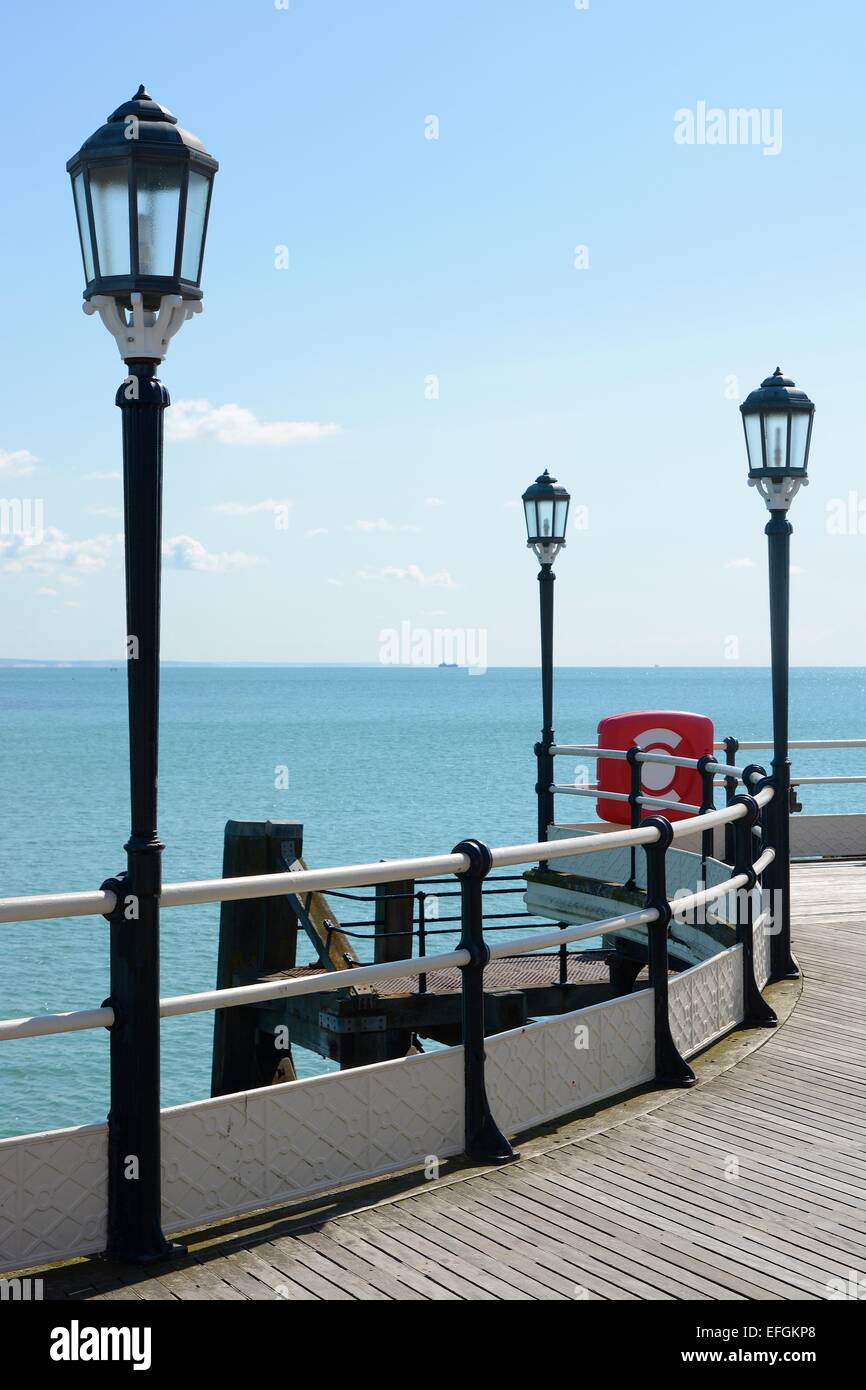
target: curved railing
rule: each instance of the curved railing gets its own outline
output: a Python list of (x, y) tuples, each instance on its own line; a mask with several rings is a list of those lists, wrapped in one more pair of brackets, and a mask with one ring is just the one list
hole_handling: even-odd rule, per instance
[[(444, 874), (464, 875), (470, 868), (470, 855), (457, 851), (447, 854), (407, 858), (338, 867), (163, 885), (161, 907), (185, 906), (249, 899), (437, 877)], [(305, 979), (249, 985), (160, 1000), (161, 1017), (232, 1007), (305, 993), (334, 990), (466, 965), (470, 956), (466, 949), (313, 975)], [(490, 868), (518, 866), (616, 849), (655, 845), (663, 834), (654, 823), (645, 827), (490, 849)], [(50, 894), (0, 900), (0, 923), (55, 920), (93, 914), (110, 916), (118, 906), (117, 894), (108, 890), (88, 893)], [(659, 913), (649, 910), (593, 923), (488, 946), (488, 959), (525, 954), (654, 921)], [(112, 1026), (114, 1011), (109, 1007), (0, 1021), (0, 1041)], [(747, 815), (745, 804), (738, 804), (671, 824), (671, 840), (735, 822)], [(745, 876), (739, 873), (717, 886), (675, 901), (672, 908), (679, 917), (745, 885)], [(775, 853), (770, 847), (753, 864), (758, 875), (772, 862)], [(753, 798), (759, 809), (772, 800), (773, 788), (768, 785)], [(678, 766), (695, 766), (694, 762), (678, 758)], [(731, 769), (741, 779), (745, 770)]]
[[(770, 972), (766, 935), (772, 923), (757, 894), (777, 855), (760, 830), (775, 789), (760, 769), (638, 752), (641, 761), (666, 761), (726, 779), (729, 804), (673, 822), (658, 814), (632, 827), (488, 849), (477, 841), (465, 840), (450, 853), (316, 869), (167, 884), (160, 895), (162, 908), (334, 890), (454, 875), (460, 890), (460, 938), (457, 948), (405, 959), (164, 998), (159, 1001), (159, 1017), (173, 1017), (366, 986), (453, 969), (461, 972), (463, 1046), (163, 1110), (163, 1222), (170, 1230), (422, 1161), (426, 1155), (463, 1152), (480, 1162), (503, 1158), (509, 1134), (640, 1084), (687, 1084), (695, 1078), (685, 1058), (737, 1023), (774, 1021), (759, 992)], [(103, 1248), (105, 1231), (104, 1190), (113, 1139), (110, 1127), (92, 1126), (0, 1141), (0, 1160), (22, 1158), (17, 1210), (32, 1212), (0, 1260), (5, 1269)], [(507, 1033), (484, 1037), (484, 970), (489, 962), (637, 929), (646, 932), (649, 987)], [(481, 893), (490, 871), (540, 863), (546, 867), (618, 849), (646, 855), (644, 905), (599, 920), (539, 929), (507, 940), (484, 940)], [(0, 899), (0, 923), (67, 919), (97, 913), (119, 920), (125, 902), (108, 886), (97, 891)], [(669, 980), (668, 954), (670, 922), (688, 922), (713, 903), (732, 927), (731, 946)], [(52, 1194), (30, 1192), (33, 1154), (61, 1145), (97, 1216), (51, 1223)], [(712, 859), (713, 883), (707, 881), (708, 855), (695, 858), (695, 891), (668, 895), (665, 857), (679, 840), (719, 828), (729, 828), (735, 845), (730, 866)], [(108, 1000), (103, 1007), (0, 1021), (0, 1042), (116, 1026), (115, 1011)], [(313, 1167), (296, 1136), (315, 1133), (327, 1152)], [(341, 1119), (339, 1138), (328, 1144), (329, 1117), (340, 1116), (352, 1114), (350, 1140)], [(592, 1043), (583, 1057), (575, 1040), (576, 1029), (588, 1029)], [(113, 1050), (112, 1086), (126, 1084)], [(641, 797), (640, 815), (662, 799)], [(515, 1084), (517, 1075), (535, 1078), (524, 1088)], [(731, 779), (747, 791), (732, 796)], [(381, 1132), (390, 1136), (383, 1156)]]

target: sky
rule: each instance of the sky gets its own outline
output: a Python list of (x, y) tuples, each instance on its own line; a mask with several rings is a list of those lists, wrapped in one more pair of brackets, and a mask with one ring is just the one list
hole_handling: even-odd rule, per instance
[[(112, 337), (80, 308), (84, 282), (65, 160), (142, 81), (219, 160), (203, 276), (204, 313), (182, 327), (160, 372), (174, 402), (166, 415), (163, 656), (176, 661), (376, 662), (393, 649), (393, 633), (456, 630), (483, 644), (489, 666), (534, 665), (538, 656), (536, 563), (526, 548), (519, 494), (545, 466), (572, 491), (574, 523), (557, 565), (556, 662), (565, 665), (761, 665), (768, 660), (764, 503), (748, 485), (738, 402), (779, 364), (816, 402), (809, 485), (793, 503), (792, 662), (866, 665), (863, 279), (866, 14), (854, 0), (732, 0), (720, 7), (679, 0), (276, 0), (152, 0), (142, 9), (90, 0), (82, 6), (7, 6), (0, 69), (7, 123), (0, 244), (6, 353), (0, 385), (0, 496), (41, 505), (45, 536), (0, 533), (0, 658), (123, 659), (124, 643), (120, 415), (112, 402), (124, 371)], [(743, 107), (764, 113), (750, 141), (726, 113)]]

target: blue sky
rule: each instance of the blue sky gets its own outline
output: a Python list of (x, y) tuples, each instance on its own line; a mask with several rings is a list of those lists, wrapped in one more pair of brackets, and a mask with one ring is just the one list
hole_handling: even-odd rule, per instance
[[(557, 660), (564, 664), (762, 664), (767, 658), (764, 505), (747, 487), (738, 401), (779, 363), (817, 402), (811, 485), (794, 502), (794, 662), (866, 664), (862, 602), (866, 531), (863, 427), (864, 15), (858, 4), (733, 0), (724, 6), (630, 0), (440, 0), (434, 5), (393, 0), (150, 1), (146, 11), (92, 0), (87, 5), (7, 10), (0, 67), (9, 131), (0, 226), (6, 358), (0, 389), (0, 493), (43, 501), (47, 540), (37, 548), (0, 535), (0, 656), (63, 659), (121, 657), (124, 637), (117, 386), (124, 372), (111, 337), (79, 308), (83, 282), (65, 161), (141, 80), (220, 159), (204, 271), (205, 311), (175, 337), (161, 374), (173, 397), (166, 450), (164, 656), (178, 660), (377, 661), (384, 628), (484, 630), (490, 665), (535, 663), (537, 584), (515, 499), (545, 465), (566, 482), (588, 518), (559, 560)], [(677, 144), (675, 113), (700, 104), (781, 112), (781, 146)], [(588, 268), (575, 268), (575, 247), (588, 247)], [(274, 266), (279, 246), (288, 247), (289, 269)]]

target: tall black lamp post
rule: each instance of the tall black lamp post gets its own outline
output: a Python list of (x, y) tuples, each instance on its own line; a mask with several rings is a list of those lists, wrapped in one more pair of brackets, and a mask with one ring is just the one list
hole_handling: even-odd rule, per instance
[(790, 827), (791, 793), (789, 747), (789, 547), (792, 528), (786, 514), (799, 488), (808, 482), (807, 471), (814, 410), (813, 401), (777, 368), (741, 405), (749, 462), (749, 484), (758, 488), (771, 514), (764, 533), (768, 536), (773, 720), (773, 749), (772, 772), (775, 794), (768, 811), (770, 841), (777, 855), (772, 868), (773, 907), (772, 978), (798, 978), (799, 970), (791, 949), (790, 906)]
[(161, 1229), (160, 1192), (159, 984), (159, 906), (162, 844), (157, 831), (157, 794), (163, 415), (171, 400), (156, 374), (172, 336), (201, 306), (200, 280), (212, 185), (217, 163), (142, 86), (132, 99), (122, 104), (69, 162), (85, 275), (84, 312), (98, 313), (116, 341), (128, 373), (115, 398), (122, 412), (131, 816), (126, 873), (107, 883), (117, 894), (117, 907), (110, 917), (110, 1005), (115, 1010), (110, 1043), (111, 1103), (109, 1118), (108, 1255), (135, 1263), (159, 1258), (172, 1250)]
[(570, 495), (546, 469), (524, 493), (522, 498), (527, 530), (527, 544), (534, 552), (539, 562), (542, 694), (543, 716), (541, 741), (535, 745), (537, 772), (538, 841), (545, 841), (548, 837), (548, 829), (553, 820), (553, 795), (550, 788), (554, 780), (553, 759), (550, 750), (554, 743), (553, 716), (553, 666), (554, 562), (565, 541)]

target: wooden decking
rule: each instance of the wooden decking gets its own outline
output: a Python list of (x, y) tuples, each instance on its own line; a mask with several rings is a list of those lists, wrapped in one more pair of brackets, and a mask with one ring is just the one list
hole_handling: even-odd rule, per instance
[(687, 1092), (646, 1092), (523, 1142), (520, 1162), (495, 1170), (452, 1169), (430, 1184), (414, 1174), (308, 1205), (236, 1221), (192, 1235), (187, 1259), (143, 1273), (91, 1260), (46, 1275), (45, 1297), (129, 1299), (604, 1299), (769, 1300), (826, 1299), (866, 1270), (866, 863), (798, 866), (794, 871), (794, 936), (805, 980), (770, 991), (783, 1026), (759, 1035), (738, 1033), (696, 1061), (701, 1085)]

